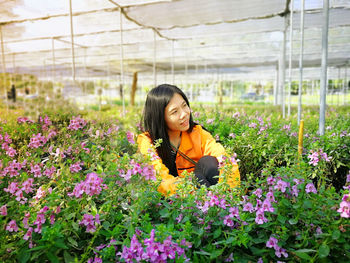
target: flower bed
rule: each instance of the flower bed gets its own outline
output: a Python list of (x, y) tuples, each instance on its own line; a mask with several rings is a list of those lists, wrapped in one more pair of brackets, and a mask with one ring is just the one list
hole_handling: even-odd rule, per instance
[[(148, 159), (137, 153), (137, 147), (134, 143), (138, 128), (131, 129), (139, 120), (139, 113), (131, 111), (125, 119), (101, 117), (97, 121), (90, 117), (93, 113), (71, 114), (64, 112), (57, 114), (48, 112), (36, 120), (15, 116), (1, 121), (0, 136), (0, 216), (1, 232), (0, 261), (5, 262), (150, 262), (183, 261), (200, 262), (206, 261), (265, 262), (275, 261), (308, 262), (348, 262), (350, 258), (350, 240), (349, 153), (350, 127), (348, 110), (341, 114), (334, 111), (330, 113), (326, 136), (318, 136), (314, 113), (310, 111), (305, 133), (304, 153), (298, 160), (297, 151), (296, 122), (282, 120), (272, 113), (263, 114), (249, 113), (249, 109), (244, 110), (210, 111), (198, 109), (193, 116), (222, 141), (233, 157), (236, 152), (243, 180), (240, 188), (232, 190), (224, 183), (209, 188), (199, 188), (190, 173), (183, 181), (177, 194), (166, 199), (156, 191), (158, 183), (153, 167), (148, 165)], [(229, 170), (229, 158), (220, 169)]]

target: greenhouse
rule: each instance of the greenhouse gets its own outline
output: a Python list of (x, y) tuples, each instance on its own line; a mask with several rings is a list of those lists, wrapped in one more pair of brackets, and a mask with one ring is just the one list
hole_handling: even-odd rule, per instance
[(350, 262), (350, 0), (344, 0), (101, 0), (0, 0), (1, 69), (0, 76), (0, 262), (287, 262)]

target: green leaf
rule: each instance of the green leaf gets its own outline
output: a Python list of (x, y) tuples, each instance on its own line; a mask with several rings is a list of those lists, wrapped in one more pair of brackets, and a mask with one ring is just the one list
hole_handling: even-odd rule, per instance
[(281, 215), (278, 215), (277, 219), (280, 223), (285, 224), (286, 219), (287, 218)]
[(305, 200), (303, 204), (303, 206), (305, 209), (309, 209), (312, 208), (312, 204), (310, 200)]
[(298, 219), (293, 218), (288, 221), (291, 225), (297, 224), (298, 223)]
[(339, 239), (341, 234), (339, 230), (337, 229), (333, 231), (332, 235), (332, 239), (335, 240)]
[(318, 253), (320, 258), (324, 258), (328, 256), (330, 251), (330, 249), (328, 245), (324, 244), (322, 244), (319, 248)]
[(102, 225), (104, 229), (108, 230), (110, 225), (111, 224), (107, 221), (104, 221)]
[(303, 252), (299, 252), (295, 251), (295, 254), (302, 259), (309, 260), (313, 259), (307, 254)]
[(74, 217), (76, 213), (75, 212), (65, 215), (66, 219), (70, 219)]
[(75, 222), (73, 222), (71, 223), (74, 230), (78, 231), (79, 229), (79, 225)]
[(31, 253), (30, 252), (27, 248), (22, 248), (17, 256), (19, 262), (22, 263), (26, 263), (30, 258)]
[(253, 255), (255, 255), (259, 256), (264, 254), (267, 250), (268, 249), (261, 249), (251, 246), (248, 248), (251, 250)]
[(73, 256), (71, 255), (65, 250), (64, 253), (64, 259), (65, 263), (73, 263), (75, 260)]
[(232, 244), (232, 242), (236, 239), (234, 237), (230, 237), (226, 240), (226, 244)]
[(67, 247), (62, 239), (58, 239), (57, 241), (56, 239), (55, 246), (59, 248), (68, 249), (68, 247)]
[(165, 217), (169, 217), (169, 210), (166, 208), (165, 208), (161, 210), (160, 209), (159, 213), (161, 216), (162, 217), (167, 218)]
[(73, 237), (68, 237), (68, 242), (74, 247), (78, 247), (78, 245), (77, 241), (72, 238)]
[(215, 239), (220, 236), (222, 231), (221, 232), (221, 228), (219, 228), (215, 230), (213, 234), (213, 238)]
[(211, 256), (211, 254), (203, 250), (199, 251), (194, 251), (195, 255), (196, 254), (202, 255)]
[(55, 263), (59, 263), (59, 261), (58, 257), (49, 251), (48, 252), (47, 250), (46, 255), (50, 261), (50, 262)]
[(210, 259), (214, 259), (221, 255), (223, 253), (224, 249), (220, 249), (218, 250), (211, 251), (213, 252), (210, 254)]

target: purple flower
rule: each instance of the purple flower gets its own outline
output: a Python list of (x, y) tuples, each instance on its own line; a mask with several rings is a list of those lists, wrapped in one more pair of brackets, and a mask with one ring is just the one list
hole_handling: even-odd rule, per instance
[(70, 119), (70, 123), (68, 127), (68, 130), (77, 130), (82, 129), (86, 126), (87, 122), (83, 119), (78, 116), (79, 117), (74, 117), (74, 115), (71, 121)]
[(154, 169), (153, 165), (146, 165), (142, 170), (141, 174), (143, 175), (146, 180), (150, 180), (155, 181), (157, 180), (155, 174), (156, 176), (156, 173)]
[(215, 119), (208, 119), (206, 123), (209, 124), (213, 124), (214, 120)]
[(275, 178), (271, 176), (272, 177), (268, 177), (267, 180), (268, 185), (273, 185), (275, 181)]
[(41, 135), (41, 133), (37, 133), (39, 134), (33, 135), (34, 136), (30, 139), (30, 143), (28, 145), (29, 148), (38, 148), (42, 146), (47, 142), (47, 138), (46, 137)]
[(96, 231), (96, 225), (100, 225), (99, 215), (97, 213), (95, 217), (93, 215), (89, 214), (84, 214), (83, 219), (78, 223), (86, 226), (86, 232), (92, 233)]
[(299, 193), (297, 186), (298, 185), (293, 185), (292, 190), (292, 195), (296, 196), (297, 198), (298, 196), (298, 191)]
[(263, 202), (261, 209), (265, 212), (265, 211), (268, 212), (274, 212), (274, 208), (273, 208), (269, 199), (267, 197)]
[(7, 205), (6, 204), (2, 206), (1, 206), (0, 210), (0, 214), (3, 216), (6, 216), (7, 214)]
[(74, 196), (78, 198), (82, 197), (83, 193), (85, 193), (90, 196), (97, 195), (101, 194), (102, 188), (106, 189), (107, 187), (106, 185), (102, 183), (103, 179), (99, 177), (96, 173), (88, 173), (85, 181), (82, 181), (76, 185), (72, 193), (68, 193), (68, 196)]
[(18, 232), (18, 227), (15, 220), (11, 220), (6, 227), (6, 230), (10, 232)]
[(344, 197), (347, 196), (346, 194), (343, 198), (343, 200), (340, 204), (340, 208), (336, 211), (339, 212), (341, 217), (346, 218), (350, 218), (350, 202), (346, 201), (347, 199), (348, 201), (347, 197), (344, 201)]
[(251, 213), (255, 210), (254, 209), (253, 205), (249, 202), (245, 204), (243, 208), (243, 211), (247, 211)]
[(306, 186), (305, 191), (308, 193), (312, 192), (313, 193), (317, 194), (317, 191), (314, 185), (312, 184), (314, 183), (308, 183)]
[(23, 237), (24, 240), (27, 240), (31, 238), (32, 236), (33, 228), (31, 227), (29, 227), (26, 233)]
[(176, 217), (177, 224), (178, 223), (180, 223), (181, 222), (183, 218), (183, 214), (181, 212), (178, 217)]
[(128, 131), (127, 130), (127, 134), (126, 132), (128, 142), (132, 144), (135, 144), (134, 138), (134, 134), (132, 132)]
[(70, 169), (71, 173), (78, 173), (81, 169), (82, 171), (81, 165), (83, 165), (83, 162), (77, 162), (73, 164), (70, 166)]
[(271, 236), (270, 237), (266, 244), (266, 247), (271, 248), (279, 247), (278, 246), (278, 241), (275, 237)]
[(286, 190), (287, 185), (288, 187), (288, 183), (282, 180), (279, 180), (275, 186), (274, 185), (274, 189), (280, 190), (283, 194)]
[(259, 188), (257, 189), (252, 193), (254, 194), (258, 197), (260, 198), (262, 195), (262, 190), (263, 189)]
[(263, 224), (269, 221), (265, 218), (264, 213), (265, 212), (261, 209), (258, 209), (256, 212), (256, 216), (255, 220), (256, 224)]
[(282, 255), (287, 258), (288, 257), (288, 253), (286, 253), (286, 250), (280, 247), (276, 247), (278, 248), (275, 248), (275, 255), (280, 258)]

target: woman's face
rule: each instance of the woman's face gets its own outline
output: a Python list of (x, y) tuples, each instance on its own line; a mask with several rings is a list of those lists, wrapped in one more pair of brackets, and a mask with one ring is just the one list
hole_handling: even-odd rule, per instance
[(180, 94), (176, 93), (175, 93), (172, 98), (169, 102), (165, 109), (165, 120), (167, 127), (168, 131), (187, 131), (189, 128), (190, 113), (190, 109), (186, 102)]

